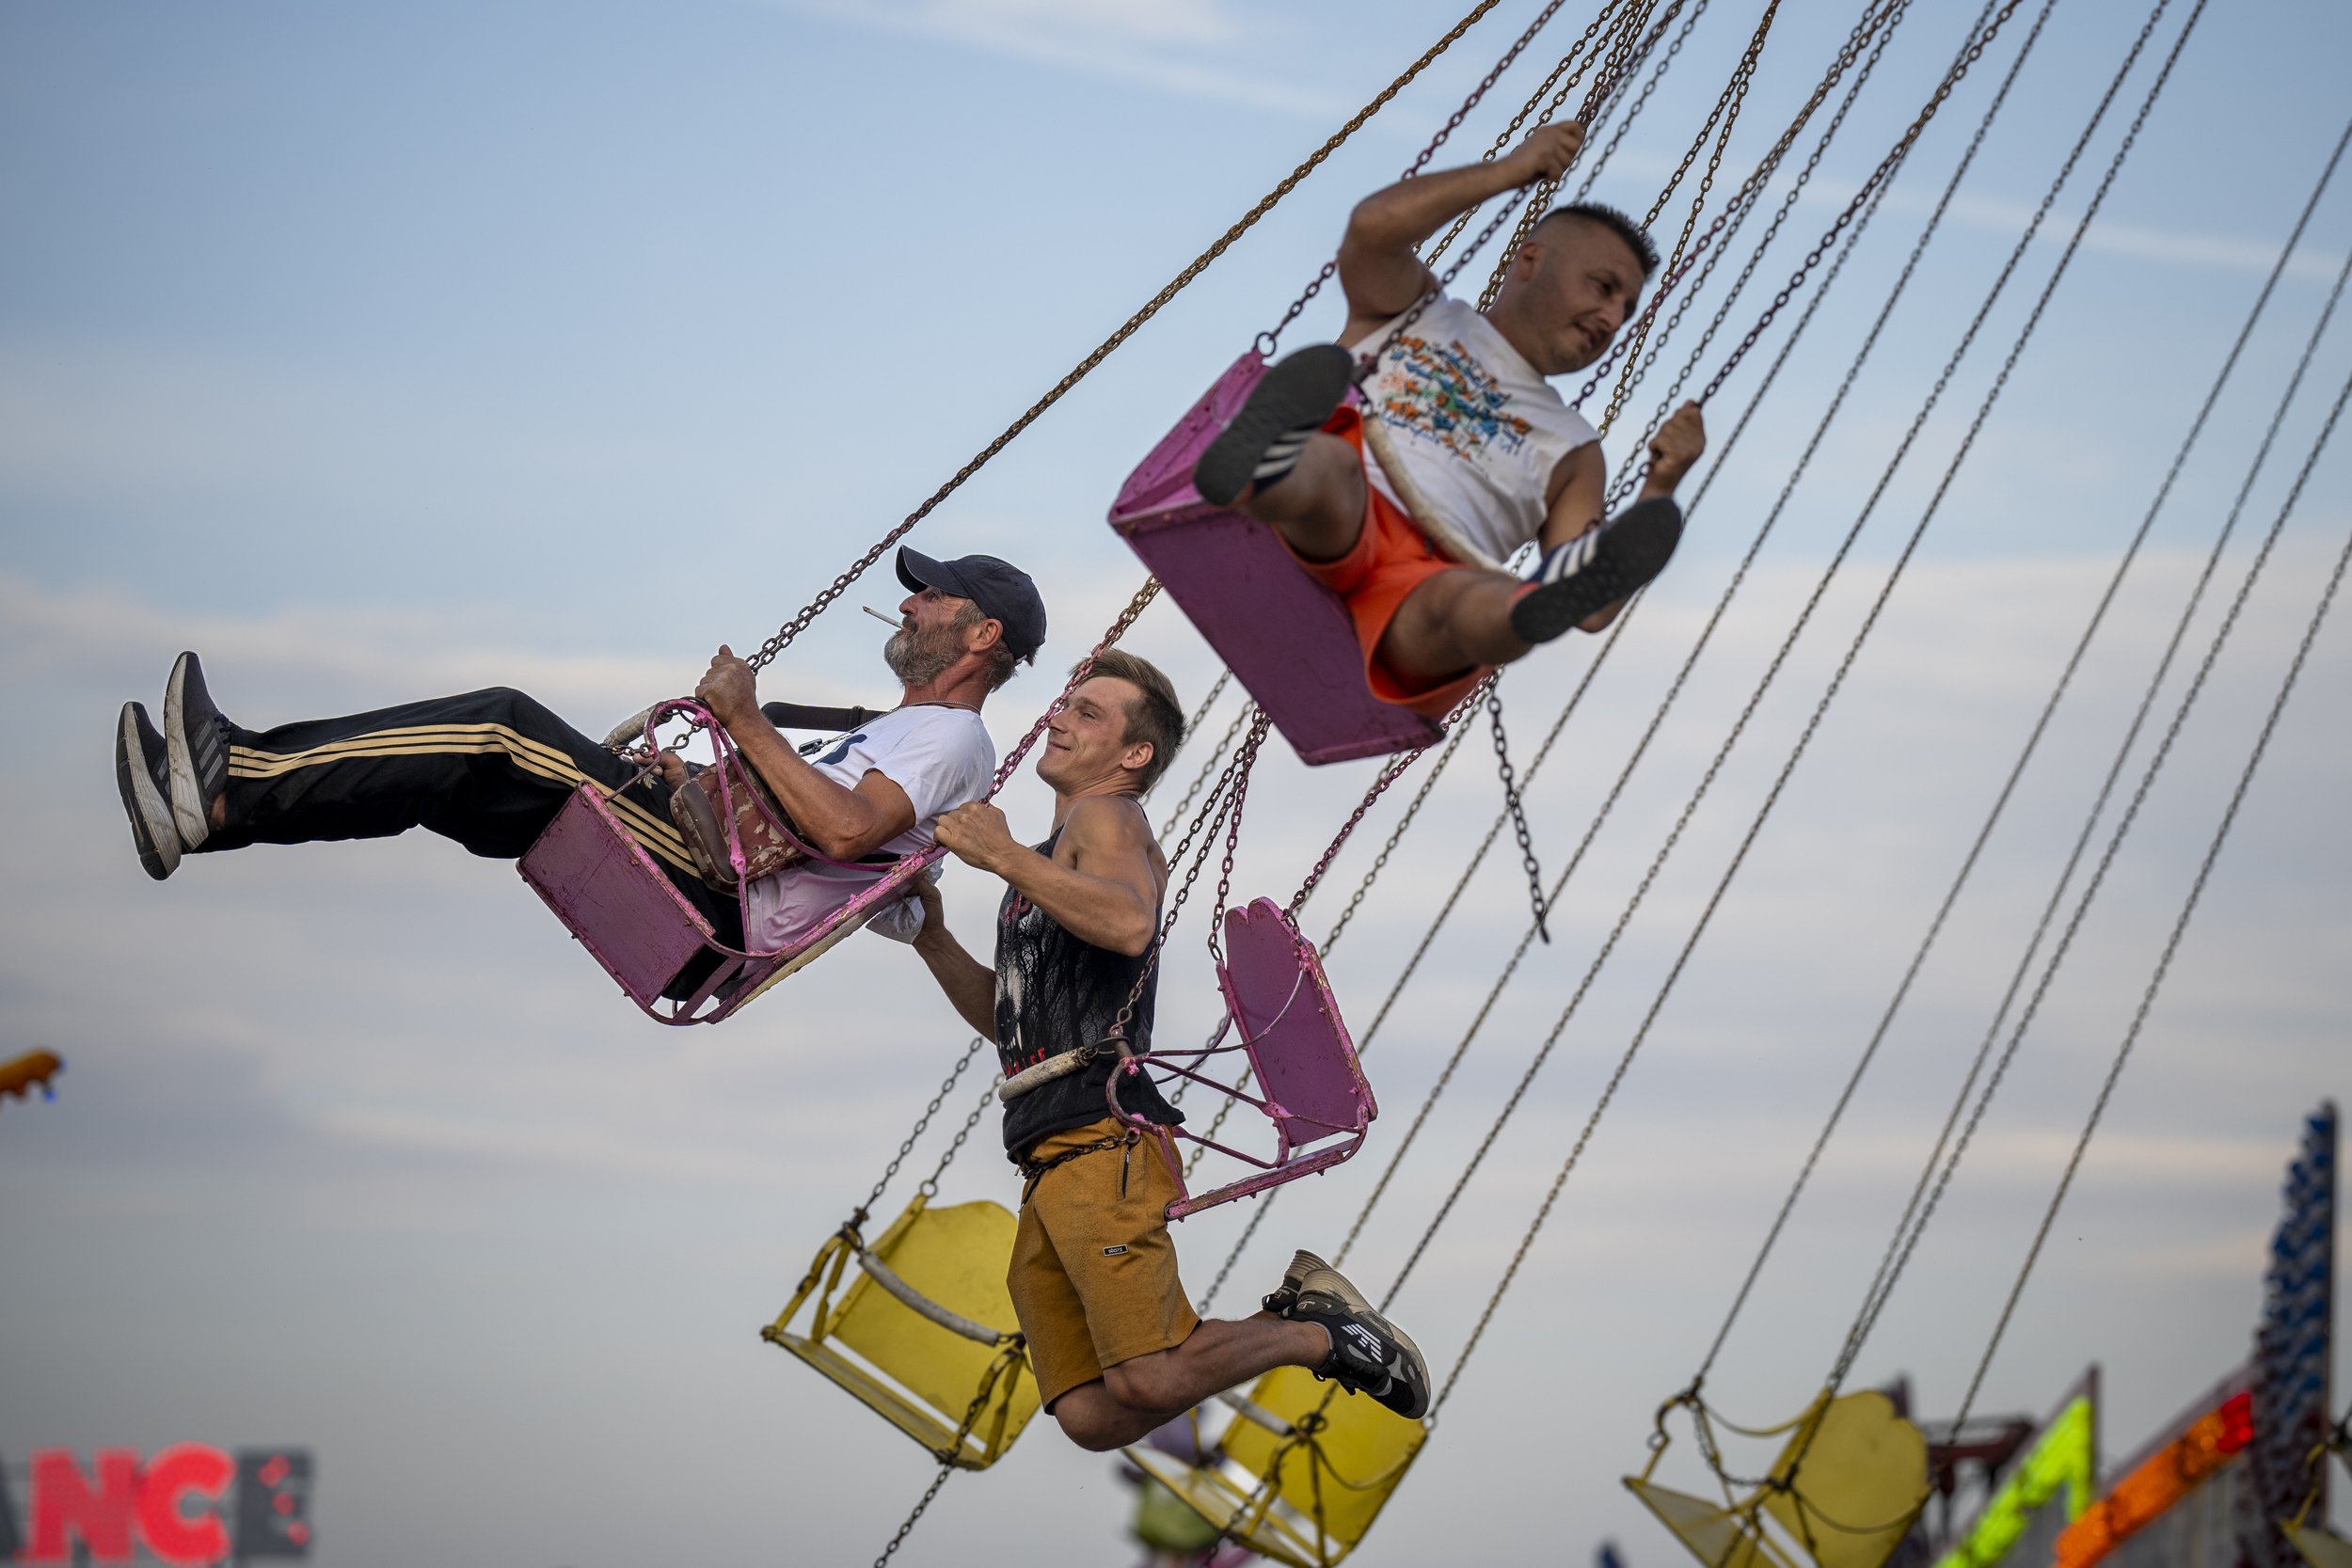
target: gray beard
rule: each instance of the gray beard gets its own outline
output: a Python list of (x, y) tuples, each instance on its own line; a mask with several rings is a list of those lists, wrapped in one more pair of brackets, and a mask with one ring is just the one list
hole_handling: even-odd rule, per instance
[(944, 631), (927, 636), (924, 628), (902, 628), (884, 642), (883, 655), (886, 665), (902, 684), (911, 687), (924, 687), (938, 679), (956, 660), (961, 651), (954, 639)]

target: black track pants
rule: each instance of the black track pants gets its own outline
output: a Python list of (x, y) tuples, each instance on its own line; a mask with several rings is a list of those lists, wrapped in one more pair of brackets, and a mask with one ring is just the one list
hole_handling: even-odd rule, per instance
[[(639, 768), (575, 730), (536, 701), (512, 689), (495, 688), (340, 718), (296, 722), (260, 733), (230, 728), (227, 826), (209, 834), (199, 851), (274, 844), (388, 836), (420, 826), (453, 840), (479, 856), (519, 859), (583, 779), (614, 788), (633, 778)], [(650, 778), (610, 800), (614, 815), (730, 946), (741, 944), (737, 903), (704, 885), (667, 811), (668, 787)]]

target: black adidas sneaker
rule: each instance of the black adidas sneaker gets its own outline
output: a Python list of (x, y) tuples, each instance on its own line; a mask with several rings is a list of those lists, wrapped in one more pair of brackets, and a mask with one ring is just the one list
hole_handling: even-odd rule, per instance
[(1194, 467), (1194, 485), (1203, 499), (1218, 506), (1231, 506), (1253, 483), (1267, 483), (1288, 472), (1311, 436), (1339, 408), (1355, 378), (1355, 356), (1339, 345), (1326, 343), (1299, 350), (1269, 369), (1225, 428), (1202, 451)]
[(1377, 1312), (1345, 1277), (1312, 1254), (1301, 1251), (1295, 1257), (1279, 1294), (1293, 1292), (1280, 1315), (1292, 1321), (1314, 1323), (1325, 1329), (1331, 1340), (1332, 1353), (1323, 1365), (1312, 1370), (1317, 1377), (1334, 1380), (1349, 1391), (1368, 1394), (1383, 1406), (1409, 1419), (1419, 1419), (1428, 1412), (1432, 1396), (1427, 1363), (1411, 1339)]
[(208, 693), (198, 655), (183, 651), (172, 669), (167, 689), (164, 725), (168, 759), (170, 808), (183, 849), (195, 849), (210, 835), (212, 807), (226, 790), (228, 763), (227, 723)]
[(1597, 611), (1629, 596), (1658, 577), (1673, 555), (1682, 530), (1682, 514), (1672, 498), (1657, 497), (1638, 501), (1603, 525), (1547, 553), (1528, 579), (1535, 588), (1516, 600), (1509, 610), (1513, 632), (1530, 644), (1550, 641)]
[(167, 744), (140, 703), (125, 703), (120, 714), (115, 748), (115, 763), (119, 792), (143, 869), (155, 880), (165, 879), (177, 868), (183, 849), (169, 800)]

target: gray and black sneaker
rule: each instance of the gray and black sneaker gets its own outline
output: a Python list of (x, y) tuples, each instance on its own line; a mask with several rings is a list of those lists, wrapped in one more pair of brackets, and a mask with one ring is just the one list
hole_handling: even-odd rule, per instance
[(1203, 450), (1194, 467), (1194, 485), (1203, 499), (1220, 507), (1232, 505), (1253, 483), (1263, 488), (1289, 473), (1311, 437), (1343, 403), (1355, 377), (1355, 356), (1337, 344), (1316, 344), (1287, 356), (1265, 372), (1226, 427)]
[(168, 765), (167, 742), (140, 703), (125, 703), (119, 717), (115, 751), (118, 785), (142, 866), (153, 879), (165, 879), (176, 869), (183, 850), (168, 799)]
[(164, 727), (168, 754), (170, 808), (183, 849), (200, 847), (212, 830), (212, 807), (226, 791), (228, 773), (227, 722), (208, 694), (198, 655), (184, 651), (175, 663), (167, 687)]
[(1514, 634), (1531, 644), (1549, 642), (1602, 609), (1630, 596), (1661, 574), (1677, 546), (1683, 527), (1679, 506), (1669, 497), (1643, 499), (1601, 526), (1548, 552), (1527, 580), (1535, 586), (1514, 602), (1508, 614)]
[(1317, 1377), (1334, 1380), (1349, 1391), (1368, 1394), (1383, 1406), (1409, 1419), (1419, 1419), (1429, 1412), (1432, 1395), (1427, 1363), (1411, 1339), (1377, 1312), (1345, 1277), (1312, 1254), (1301, 1251), (1295, 1257), (1281, 1289), (1295, 1291), (1280, 1315), (1292, 1321), (1314, 1323), (1325, 1328), (1332, 1343), (1331, 1354), (1323, 1365), (1312, 1370)]

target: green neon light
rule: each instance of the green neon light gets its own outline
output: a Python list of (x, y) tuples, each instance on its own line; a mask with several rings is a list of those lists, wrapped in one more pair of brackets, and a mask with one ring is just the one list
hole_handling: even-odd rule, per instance
[(1965, 1538), (1937, 1564), (1935, 1568), (1989, 1568), (2010, 1551), (2025, 1531), (2030, 1515), (2064, 1488), (2069, 1521), (2081, 1515), (2091, 1502), (2093, 1486), (2092, 1412), (2088, 1397), (2073, 1400), (2042, 1434), (2012, 1475), (1994, 1494)]

